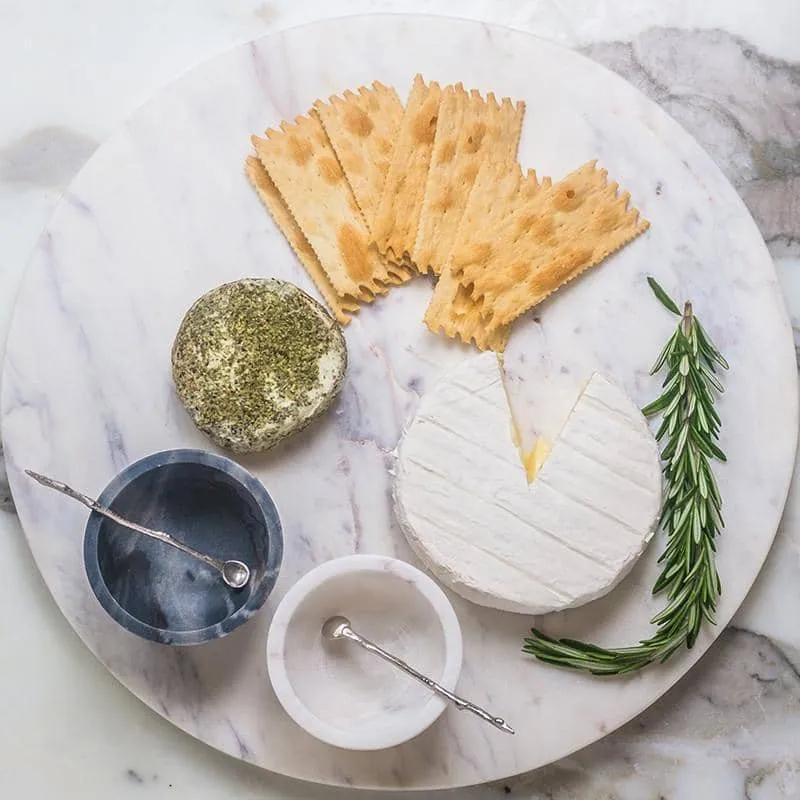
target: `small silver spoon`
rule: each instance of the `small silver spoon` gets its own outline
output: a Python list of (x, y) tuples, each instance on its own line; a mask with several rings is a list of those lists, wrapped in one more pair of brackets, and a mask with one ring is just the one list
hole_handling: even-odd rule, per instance
[(250, 568), (239, 560), (221, 561), (201, 552), (163, 532), (150, 529), (127, 520), (99, 504), (94, 500), (78, 492), (65, 484), (30, 470), (25, 469), (26, 474), (45, 486), (55, 490), (81, 503), (96, 512), (112, 520), (120, 525), (170, 545), (210, 566), (218, 571), (227, 585), (235, 589), (242, 589), (250, 581)]
[(460, 711), (467, 710), (475, 714), (487, 722), (507, 733), (514, 734), (515, 732), (502, 718), (496, 717), (474, 704), (459, 697), (429, 678), (419, 672), (397, 657), (389, 653), (353, 630), (349, 620), (342, 616), (334, 616), (325, 621), (322, 627), (322, 634), (325, 639), (332, 640), (339, 640), (346, 639), (359, 645), (366, 650), (380, 657), (413, 677), (441, 696), (453, 702)]

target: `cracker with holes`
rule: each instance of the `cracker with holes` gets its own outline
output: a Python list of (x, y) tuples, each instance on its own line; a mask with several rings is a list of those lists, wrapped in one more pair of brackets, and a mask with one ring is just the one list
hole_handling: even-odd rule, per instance
[(246, 160), (245, 168), (246, 174), (272, 218), (287, 240), (335, 318), (340, 324), (345, 325), (350, 321), (351, 315), (358, 311), (359, 306), (355, 299), (337, 294), (304, 234), (286, 206), (276, 187), (258, 158), (250, 155)]
[(476, 89), (466, 93), (461, 83), (444, 89), (439, 107), (437, 127), (415, 243), (411, 256), (419, 271), (440, 274), (457, 239), (457, 231), (479, 169), (484, 162), (497, 168), (515, 161), (523, 121), (524, 103), (513, 104), (507, 97), (498, 102), (492, 92), (484, 99)]
[(388, 291), (388, 285), (405, 281), (412, 275), (409, 268), (386, 263), (370, 243), (370, 235), (355, 199), (319, 119), (313, 113), (309, 116), (299, 116), (291, 123), (283, 122), (279, 130), (269, 129), (263, 138), (251, 137), (258, 157), (303, 233), (338, 296), (370, 301), (375, 295)]
[(418, 74), (414, 80), (411, 92), (398, 130), (387, 177), (373, 224), (373, 237), (380, 251), (395, 260), (399, 261), (410, 255), (413, 249), (424, 197), (425, 188), (437, 126), (439, 105), (442, 94), (441, 88), (437, 82), (426, 83)]
[(346, 91), (340, 96), (332, 96), (327, 102), (317, 101), (314, 106), (341, 165), (369, 230), (372, 231), (375, 216), (389, 169), (393, 147), (403, 115), (403, 106), (395, 90), (376, 81), (368, 88), (362, 87), (356, 92)]
[(492, 231), (487, 230), (482, 240), (457, 245), (452, 254), (452, 269), (479, 307), (490, 333), (502, 328), (589, 268), (599, 263), (650, 227), (629, 204), (630, 197), (627, 192), (620, 194), (616, 183), (608, 183), (606, 170), (597, 169), (596, 162), (592, 161), (521, 203)]
[(424, 319), (426, 325), (434, 333), (440, 331), (450, 338), (458, 339), (467, 344), (474, 343), (479, 350), (503, 351), (507, 342), (509, 327), (490, 329), (481, 315), (478, 305), (472, 299), (469, 292), (450, 271), (444, 271), (439, 279)]
[[(481, 167), (471, 191), (455, 239), (463, 246), (482, 237), (484, 232), (502, 224), (510, 210), (552, 185), (549, 178), (538, 181), (535, 171), (529, 170), (525, 176), (517, 163), (501, 165), (487, 160)], [(505, 327), (490, 331), (480, 312), (481, 305), (472, 299), (469, 288), (463, 287), (453, 272), (449, 258), (440, 275), (424, 319), (425, 323), (432, 332), (440, 331), (451, 338), (458, 338), (467, 343), (474, 342), (479, 350), (491, 349), (500, 352), (505, 348), (509, 329)]]

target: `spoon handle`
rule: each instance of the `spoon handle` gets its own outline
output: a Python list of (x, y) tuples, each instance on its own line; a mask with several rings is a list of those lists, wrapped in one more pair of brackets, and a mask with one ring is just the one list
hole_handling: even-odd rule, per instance
[(224, 563), (183, 543), (164, 532), (147, 528), (136, 523), (125, 519), (109, 509), (102, 506), (95, 500), (81, 493), (64, 483), (27, 469), (24, 472), (41, 484), (65, 495), (79, 502), (99, 514), (108, 518), (122, 526), (165, 543), (205, 563), (223, 574)]
[(460, 711), (467, 710), (499, 729), (511, 734), (516, 732), (502, 719), (491, 714), (482, 708), (456, 695), (431, 679), (416, 670), (405, 662), (354, 631), (349, 627), (344, 627), (341, 635), (360, 645), (364, 649), (380, 657), (413, 677), (436, 693), (454, 703)]

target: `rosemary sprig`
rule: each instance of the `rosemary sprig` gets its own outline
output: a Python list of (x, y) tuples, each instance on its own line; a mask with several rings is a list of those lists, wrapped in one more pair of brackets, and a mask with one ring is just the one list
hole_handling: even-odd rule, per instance
[(688, 649), (694, 645), (703, 622), (715, 623), (716, 603), (722, 587), (714, 562), (716, 536), (723, 527), (720, 494), (709, 459), (727, 460), (717, 443), (721, 421), (715, 408), (714, 394), (724, 391), (716, 370), (729, 367), (695, 316), (690, 302), (685, 303), (683, 313), (652, 276), (647, 282), (662, 305), (681, 318), (676, 330), (662, 350), (651, 371), (653, 375), (666, 366), (667, 371), (662, 394), (642, 410), (646, 416), (662, 414), (662, 421), (655, 436), (658, 441), (667, 440), (661, 451), (665, 484), (660, 525), (667, 533), (667, 545), (658, 562), (663, 565), (652, 593), (666, 593), (667, 606), (650, 621), (658, 627), (655, 634), (635, 646), (609, 649), (567, 638), (555, 639), (535, 629), (524, 641), (523, 651), (547, 663), (600, 675), (618, 675), (638, 670), (655, 661), (665, 662), (683, 643)]

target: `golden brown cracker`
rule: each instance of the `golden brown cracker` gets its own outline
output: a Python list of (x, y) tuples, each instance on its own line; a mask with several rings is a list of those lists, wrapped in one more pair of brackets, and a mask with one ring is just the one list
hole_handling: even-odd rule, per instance
[(440, 104), (436, 133), (412, 258), (421, 273), (431, 268), (435, 274), (440, 274), (456, 241), (458, 228), (479, 170), (484, 162), (501, 168), (514, 161), (520, 136), (525, 103), (514, 104), (506, 97), (499, 104), (492, 92), (484, 99), (476, 89), (467, 93), (461, 84), (444, 88)]
[(490, 331), (468, 289), (464, 288), (450, 270), (446, 269), (440, 275), (423, 321), (434, 334), (440, 331), (450, 338), (457, 338), (468, 344), (472, 342), (482, 351), (487, 349), (502, 352), (505, 347), (509, 331), (508, 327)]
[(545, 189), (549, 189), (553, 185), (551, 179), (546, 177), (539, 181), (535, 170), (529, 170), (525, 174), (516, 162), (504, 165), (487, 162), (481, 166), (469, 196), (457, 233), (453, 247), (447, 259), (447, 264), (451, 266), (454, 254), (464, 250), (471, 251), (473, 246), (480, 248), (487, 238), (491, 238), (493, 230), (501, 227), (513, 211)]
[(245, 166), (246, 174), (272, 218), (285, 237), (336, 319), (341, 325), (349, 324), (350, 315), (357, 313), (359, 306), (355, 299), (345, 296), (341, 297), (336, 293), (320, 263), (299, 226), (289, 211), (278, 191), (259, 159), (253, 156), (248, 156)]
[(456, 247), (452, 257), (452, 268), (462, 285), (471, 289), (472, 299), (477, 302), (490, 331), (503, 327), (588, 268), (597, 264), (647, 229), (649, 224), (636, 209), (628, 207), (630, 197), (627, 192), (619, 194), (617, 183), (608, 184), (606, 171), (598, 169), (592, 160), (557, 183), (517, 205), (500, 226), (464, 247)]
[[(457, 232), (457, 242), (467, 243), (484, 231), (500, 224), (514, 203), (521, 203), (551, 185), (550, 178), (545, 178), (540, 185), (535, 172), (531, 170), (524, 176), (518, 164), (502, 165), (486, 161), (481, 167), (472, 189)], [(442, 331), (451, 338), (458, 338), (467, 343), (473, 341), (480, 350), (488, 349), (503, 352), (510, 328), (505, 327), (490, 331), (480, 312), (481, 304), (473, 300), (470, 294), (472, 287), (464, 288), (455, 276), (449, 259), (438, 281), (425, 316), (425, 324), (434, 332)]]
[(425, 83), (421, 76), (417, 74), (398, 130), (387, 177), (373, 224), (373, 237), (380, 251), (399, 259), (413, 251), (437, 125), (439, 104), (443, 92), (437, 82)]
[(263, 138), (252, 136), (257, 155), (316, 255), (337, 295), (368, 301), (387, 290), (386, 284), (406, 279), (404, 270), (381, 259), (375, 247), (370, 245), (370, 235), (348, 183), (319, 119), (313, 113), (309, 116), (299, 116), (292, 123), (282, 122), (279, 130), (269, 129)]
[(392, 152), (403, 115), (403, 106), (395, 90), (376, 81), (369, 88), (361, 87), (356, 92), (346, 91), (340, 96), (331, 96), (327, 102), (317, 101), (314, 105), (340, 163), (367, 225), (368, 229), (372, 231), (374, 217), (378, 207), (390, 165)]

